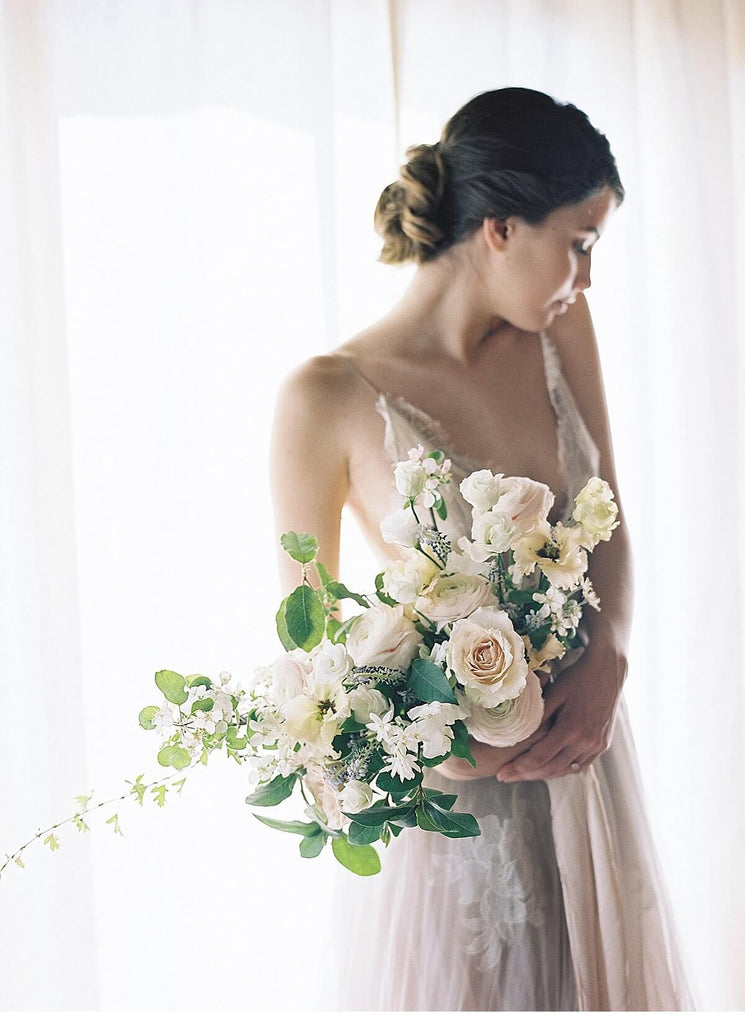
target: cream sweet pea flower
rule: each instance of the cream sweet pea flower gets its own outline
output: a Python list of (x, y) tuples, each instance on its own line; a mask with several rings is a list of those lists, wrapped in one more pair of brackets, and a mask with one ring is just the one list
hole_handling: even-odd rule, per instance
[(365, 610), (355, 621), (350, 630), (347, 641), (347, 650), (357, 667), (377, 665), (406, 670), (419, 646), (420, 635), (411, 620), (405, 616), (403, 607), (399, 605), (393, 607), (381, 603)]
[(529, 657), (528, 668), (534, 672), (549, 670), (549, 663), (564, 656), (565, 649), (562, 643), (553, 633), (549, 633), (542, 647), (538, 651), (533, 645), (529, 637), (524, 638), (525, 647)]
[(493, 707), (486, 707), (472, 700), (467, 691), (462, 699), (468, 711), (468, 732), (478, 741), (496, 747), (509, 747), (530, 736), (541, 725), (544, 704), (540, 682), (534, 671), (528, 671), (524, 688), (517, 697), (503, 702)]
[(416, 498), (423, 492), (429, 473), (420, 460), (416, 458), (398, 462), (394, 470), (394, 477), (397, 490), (404, 496), (410, 498)]
[(528, 669), (525, 659), (525, 646), (522, 638), (515, 630), (507, 613), (495, 607), (483, 607), (455, 623), (446, 649), (446, 664), (473, 702), (489, 708), (517, 696), (524, 689)]
[(502, 482), (505, 474), (495, 474), (486, 468), (472, 473), (463, 480), (460, 485), (460, 491), (464, 499), (478, 511), (483, 512), (493, 507), (499, 499), (502, 492)]
[(385, 542), (403, 547), (413, 548), (416, 543), (418, 526), (416, 519), (410, 509), (397, 509), (384, 517), (381, 523), (381, 533)]
[(534, 529), (522, 537), (514, 546), (514, 557), (517, 570), (525, 575), (531, 574), (537, 565), (555, 587), (565, 588), (577, 586), (587, 569), (587, 552), (580, 546), (583, 534), (580, 526), (566, 526), (560, 523), (553, 527), (545, 520)]
[(413, 723), (405, 728), (407, 740), (413, 740), (417, 747), (420, 741), (423, 745), (423, 756), (427, 758), (435, 758), (450, 752), (454, 735), (452, 727), (455, 721), (468, 718), (470, 711), (461, 705), (435, 701), (409, 708), (407, 714)]
[(429, 583), (415, 602), (415, 611), (435, 623), (439, 630), (446, 624), (468, 616), (479, 607), (498, 603), (486, 579), (482, 576), (464, 575), (457, 573), (439, 574)]
[(598, 542), (610, 540), (613, 531), (621, 522), (617, 519), (618, 507), (613, 498), (613, 493), (608, 483), (597, 476), (592, 476), (576, 497), (573, 518), (582, 528), (582, 543), (592, 551)]

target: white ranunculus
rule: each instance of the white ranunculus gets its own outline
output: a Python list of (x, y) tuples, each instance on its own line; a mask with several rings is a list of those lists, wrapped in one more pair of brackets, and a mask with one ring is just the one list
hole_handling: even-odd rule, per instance
[(467, 691), (463, 698), (470, 712), (468, 719), (468, 731), (477, 741), (496, 747), (509, 747), (529, 737), (538, 728), (542, 721), (544, 704), (539, 677), (532, 671), (528, 671), (525, 686), (517, 697), (503, 702), (493, 707), (485, 707), (470, 699)]
[(305, 660), (301, 661), (291, 653), (284, 653), (275, 660), (272, 666), (272, 685), (270, 693), (271, 697), (278, 705), (288, 701), (302, 693), (308, 681), (309, 663)]
[(375, 794), (369, 784), (360, 780), (351, 780), (345, 784), (339, 792), (339, 800), (342, 811), (352, 813), (356, 813), (365, 809), (371, 806), (375, 799)]
[(521, 636), (516, 632), (506, 611), (492, 607), (482, 607), (466, 618), (458, 620), (453, 626), (446, 654), (447, 666), (472, 700), (486, 707), (492, 707), (519, 694), (525, 686), (527, 667), (525, 659), (525, 646)]
[(360, 685), (349, 691), (350, 707), (356, 721), (361, 724), (368, 724), (372, 713), (382, 717), (390, 708), (391, 704), (387, 697), (373, 686)]
[(573, 518), (583, 529), (583, 543), (591, 552), (599, 540), (606, 541), (610, 539), (613, 531), (620, 523), (617, 517), (618, 507), (613, 498), (612, 490), (607, 482), (596, 476), (592, 476), (576, 497)]
[(402, 604), (411, 604), (416, 600), (419, 593), (433, 578), (438, 572), (437, 564), (417, 550), (412, 550), (407, 558), (394, 561), (387, 566), (383, 574), (383, 588), (390, 597)]
[(418, 459), (413, 459), (398, 462), (393, 472), (397, 490), (405, 497), (416, 498), (422, 493), (429, 475), (427, 471)]
[(405, 731), (407, 739), (423, 745), (423, 756), (427, 758), (435, 758), (450, 752), (452, 741), (454, 736), (452, 726), (455, 721), (469, 717), (469, 709), (460, 705), (436, 701), (409, 708), (407, 715), (412, 721)]
[(325, 637), (321, 643), (311, 654), (311, 670), (310, 677), (314, 683), (323, 681), (341, 683), (347, 678), (352, 667), (352, 660), (349, 656), (343, 643), (334, 643)]
[(400, 605), (393, 607), (382, 603), (364, 610), (351, 627), (347, 641), (347, 649), (357, 667), (377, 665), (406, 670), (418, 647), (420, 636), (412, 621), (404, 615), (404, 608)]
[(381, 523), (381, 534), (386, 542), (404, 547), (413, 548), (416, 542), (418, 525), (411, 509), (398, 509), (384, 517)]
[(497, 504), (498, 510), (506, 513), (512, 521), (516, 534), (521, 535), (531, 530), (540, 522), (546, 519), (555, 499), (554, 494), (546, 484), (527, 477), (509, 477), (504, 480), (503, 492)]
[(465, 500), (477, 510), (483, 512), (494, 506), (499, 499), (502, 489), (502, 482), (504, 474), (495, 474), (486, 468), (472, 473), (463, 480), (460, 485), (460, 491)]
[(451, 622), (468, 616), (479, 607), (498, 603), (487, 580), (481, 576), (471, 576), (455, 573), (447, 575), (437, 575), (422, 592), (415, 604), (415, 610), (434, 622), (438, 629)]

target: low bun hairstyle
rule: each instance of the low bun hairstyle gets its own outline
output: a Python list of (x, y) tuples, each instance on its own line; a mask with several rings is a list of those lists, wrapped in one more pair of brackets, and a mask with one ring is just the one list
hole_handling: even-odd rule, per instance
[(389, 264), (427, 262), (480, 227), (485, 218), (518, 216), (534, 226), (563, 205), (581, 202), (606, 187), (612, 188), (620, 205), (626, 195), (607, 138), (591, 124), (586, 114), (571, 103), (561, 104), (545, 93), (527, 88), (509, 87), (479, 94), (459, 109), (444, 127), (440, 140), (433, 145), (422, 144), (409, 147), (397, 181), (384, 188), (375, 210), (374, 227), (384, 242), (378, 261)]

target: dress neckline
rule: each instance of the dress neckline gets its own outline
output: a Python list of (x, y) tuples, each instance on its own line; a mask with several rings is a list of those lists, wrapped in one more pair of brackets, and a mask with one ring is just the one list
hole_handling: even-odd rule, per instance
[[(454, 447), (447, 431), (439, 420), (404, 397), (391, 391), (382, 391), (375, 386), (350, 357), (343, 355), (377, 398), (377, 407), (393, 405), (409, 424), (425, 432), (428, 441), (444, 452), (451, 462), (466, 474), (485, 468), (494, 473), (505, 472), (491, 464), (487, 465), (477, 462), (470, 456)], [(561, 421), (553, 393), (547, 358), (547, 350), (553, 343), (544, 331), (538, 331), (541, 343), (546, 388), (556, 421), (556, 447), (557, 461), (564, 491), (563, 495), (554, 495), (554, 508), (560, 507), (562, 519), (569, 510), (568, 506), (570, 501), (567, 469), (565, 463)]]

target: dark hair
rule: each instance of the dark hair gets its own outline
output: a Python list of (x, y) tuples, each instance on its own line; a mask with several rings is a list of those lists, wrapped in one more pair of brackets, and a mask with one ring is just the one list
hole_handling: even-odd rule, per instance
[(375, 211), (375, 230), (385, 241), (378, 260), (385, 263), (426, 262), (476, 230), (485, 218), (518, 216), (533, 225), (541, 223), (550, 213), (561, 206), (582, 201), (608, 186), (612, 188), (620, 205), (625, 194), (607, 138), (591, 124), (586, 114), (571, 103), (560, 103), (547, 94), (527, 88), (509, 87), (481, 93), (462, 106), (445, 125), (439, 143), (409, 146), (399, 180), (384, 188)]

